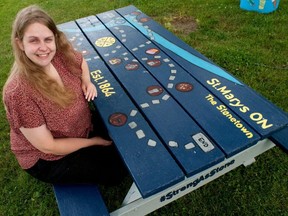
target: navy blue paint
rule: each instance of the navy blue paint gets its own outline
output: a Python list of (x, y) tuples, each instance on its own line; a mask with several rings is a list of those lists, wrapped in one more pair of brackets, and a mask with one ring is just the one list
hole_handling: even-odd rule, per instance
[[(160, 84), (145, 70), (141, 64), (138, 65), (138, 69), (129, 71), (125, 69), (125, 64), (133, 62), (134, 58), (129, 51), (125, 49), (119, 41), (116, 41), (113, 46), (105, 47), (95, 47), (101, 56), (103, 57), (107, 64), (109, 64), (109, 60), (117, 57), (122, 59), (122, 63), (117, 65), (110, 65), (111, 69), (139, 107), (141, 109), (141, 104), (149, 103), (149, 108), (142, 108), (144, 114), (164, 141), (171, 152), (184, 170), (187, 176), (190, 176), (207, 168), (208, 167), (213, 165), (224, 159), (224, 155), (217, 147), (209, 153), (205, 153), (195, 144), (195, 148), (189, 151), (185, 149), (185, 144), (193, 142), (191, 136), (200, 132), (205, 133), (198, 126), (170, 95), (168, 100), (162, 100), (162, 97), (169, 94), (165, 90), (160, 96), (150, 96), (146, 91), (147, 87), (154, 85), (160, 86)], [(103, 25), (95, 18), (89, 17), (77, 20), (81, 28), (85, 30), (85, 26), (90, 30), (85, 33), (90, 41), (93, 43), (100, 38), (107, 37), (114, 37), (110, 32), (102, 27), (95, 25)], [(168, 146), (169, 141), (176, 141), (180, 147), (176, 148)], [(152, 104), (152, 100), (159, 100), (160, 104)], [(94, 24), (95, 28), (95, 32), (90, 31)], [(93, 18), (93, 25), (90, 23)], [(113, 50), (118, 50), (114, 54)]]
[[(79, 29), (75, 23), (71, 22), (60, 25), (60, 27), (66, 34), (69, 38), (73, 38), (76, 32), (78, 38), (83, 38), (83, 40), (79, 40), (76, 44), (81, 43), (81, 50), (86, 50), (89, 54), (84, 57), (86, 58), (91, 72), (98, 70), (101, 70), (103, 76), (103, 80), (108, 80), (116, 93), (107, 98), (98, 87), (98, 95), (94, 102), (106, 124), (110, 135), (122, 156), (139, 190), (143, 197), (147, 197), (164, 189), (184, 179), (183, 173), (157, 136), (155, 134), (150, 127), (139, 111), (131, 101), (125, 92), (109, 71), (102, 60), (98, 58), (94, 58), (97, 54), (90, 44), (85, 38), (83, 34), (78, 32)], [(127, 123), (121, 127), (117, 127), (110, 124), (108, 120), (110, 115), (117, 112), (125, 113), (128, 118)], [(138, 139), (135, 133), (139, 129), (143, 130), (146, 136), (142, 139)], [(149, 139), (155, 140), (158, 144), (154, 147), (147, 146), (147, 143)], [(137, 128), (133, 130), (127, 124), (133, 121), (137, 123)], [(133, 117), (129, 115), (132, 110), (137, 110), (137, 115)], [(157, 175), (160, 169), (166, 175)], [(99, 85), (91, 78), (97, 87)], [(70, 31), (65, 32), (66, 28)]]
[(276, 132), (271, 135), (270, 139), (279, 147), (285, 152), (288, 153), (288, 126), (284, 127), (286, 128), (281, 129), (281, 130)]
[[(121, 35), (124, 34), (127, 40), (123, 43), (137, 58), (158, 80), (175, 98), (205, 131), (218, 145), (223, 150), (227, 156), (231, 156), (249, 147), (257, 142), (260, 138), (258, 134), (251, 128), (238, 116), (228, 108), (229, 113), (230, 113), (242, 122), (245, 128), (253, 134), (253, 138), (247, 138), (247, 136), (219, 111), (215, 107), (222, 104), (217, 98), (213, 99), (217, 102), (217, 105), (213, 105), (204, 98), (211, 93), (200, 84), (190, 75), (179, 66), (174, 60), (169, 58), (163, 51), (155, 55), (162, 58), (155, 58), (162, 61), (161, 65), (157, 67), (152, 67), (146, 64), (146, 59), (154, 59), (153, 55), (147, 54), (146, 55), (145, 50), (153, 48), (159, 48), (152, 43), (147, 44), (148, 39), (128, 24), (120, 26), (112, 26), (110, 29), (117, 38), (121, 39)], [(115, 23), (121, 19), (117, 13), (113, 12), (106, 12), (108, 13), (99, 14), (98, 16), (104, 24), (108, 23), (109, 24)], [(194, 89), (192, 91), (184, 93), (176, 90), (175, 85), (181, 82), (187, 82), (192, 84)], [(175, 80), (172, 81), (168, 79), (171, 75), (175, 75)], [(167, 88), (169, 83), (173, 83), (174, 87), (172, 88)], [(171, 69), (176, 70), (176, 74), (171, 74)], [(174, 64), (173, 68), (169, 67), (169, 64)], [(169, 60), (169, 62), (165, 63), (164, 59)], [(137, 50), (133, 51), (135, 47)], [(114, 16), (112, 20), (112, 15)]]
[[(209, 91), (211, 91), (220, 99), (226, 104), (229, 105), (229, 102), (222, 93), (218, 91), (214, 88), (207, 84), (207, 80), (211, 80), (213, 78), (219, 79), (222, 85), (220, 86), (227, 86), (227, 89), (231, 89), (236, 98), (237, 98), (250, 109), (248, 112), (244, 113), (239, 110), (239, 107), (230, 106), (230, 108), (243, 118), (252, 127), (264, 138), (288, 124), (288, 117), (284, 113), (284, 112), (261, 96), (250, 88), (245, 85), (240, 85), (230, 81), (220, 76), (218, 76), (185, 60), (183, 57), (176, 54), (170, 50), (166, 48), (160, 44), (158, 44), (161, 48), (165, 52), (185, 69), (196, 79), (208, 88)], [(170, 32), (157, 23), (150, 18), (149, 21), (144, 24), (154, 31), (163, 36), (174, 43), (181, 48), (186, 50), (194, 55), (198, 52), (190, 47)], [(149, 18), (148, 16), (141, 12), (133, 6), (123, 8), (116, 10), (125, 17), (130, 17), (130, 14), (136, 11), (140, 12), (135, 19), (139, 19), (144, 17)], [(262, 128), (262, 124), (259, 124), (251, 119), (250, 115), (254, 113), (261, 113), (262, 116), (268, 120), (267, 124), (273, 124), (273, 126), (266, 128)], [(137, 27), (139, 25), (138, 21), (137, 21), (131, 23)]]
[[(164, 47), (185, 59), (194, 65), (196, 65), (201, 68), (211, 73), (216, 74), (230, 81), (241, 85), (241, 82), (234, 77), (230, 74), (220, 67), (209, 61), (207, 61), (202, 58), (187, 51), (186, 48), (183, 48), (177, 45), (174, 41), (169, 38), (170, 35), (173, 36), (170, 32), (167, 31), (168, 34), (161, 34), (161, 30), (160, 28), (158, 32), (158, 29), (154, 31), (153, 29), (147, 27), (146, 23), (149, 23), (149, 19), (143, 23), (140, 23), (136, 20), (143, 17), (141, 13), (142, 12), (138, 10), (131, 13), (125, 14), (125, 18), (135, 25), (135, 27), (145, 35), (151, 38), (151, 40), (155, 40), (156, 42), (160, 44)], [(119, 9), (117, 10), (121, 13), (123, 9)], [(124, 11), (126, 12), (127, 8), (124, 8)]]
[(54, 185), (54, 190), (57, 202), (61, 216), (106, 216), (110, 215), (108, 211), (100, 193), (96, 185)]

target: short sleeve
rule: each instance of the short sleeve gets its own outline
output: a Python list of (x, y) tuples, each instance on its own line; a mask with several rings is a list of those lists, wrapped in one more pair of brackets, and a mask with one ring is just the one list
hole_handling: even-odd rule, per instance
[(74, 51), (75, 56), (76, 60), (76, 64), (79, 65), (80, 70), (81, 69), (83, 58), (82, 54), (80, 52)]
[(72, 55), (73, 59), (73, 64), (71, 65), (65, 58), (65, 54), (62, 52), (58, 51), (55, 56), (53, 60), (53, 63), (59, 67), (59, 68), (63, 67), (68, 70), (71, 70), (72, 73), (78, 76), (81, 76), (82, 72), (82, 67), (83, 57), (81, 53), (75, 50), (74, 49)]
[(82, 67), (83, 57), (81, 53), (77, 51), (74, 50), (75, 59), (76, 63), (76, 65), (75, 63), (77, 71), (76, 73), (82, 75)]
[(16, 92), (14, 89), (14, 91), (9, 93), (5, 95), (5, 103), (7, 110), (7, 114), (8, 120), (10, 124), (13, 128), (18, 128), (22, 127), (27, 128), (33, 128), (38, 127), (44, 124), (45, 124), (45, 120), (39, 107), (37, 104), (27, 93), (20, 91)]

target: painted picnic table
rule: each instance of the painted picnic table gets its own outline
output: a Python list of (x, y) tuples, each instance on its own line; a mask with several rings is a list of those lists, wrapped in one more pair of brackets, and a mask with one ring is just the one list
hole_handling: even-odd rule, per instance
[(72, 43), (75, 49), (81, 52), (89, 65), (91, 78), (98, 91), (98, 96), (94, 103), (105, 123), (110, 135), (129, 170), (134, 182), (124, 202), (124, 206), (110, 215), (131, 214), (146, 214), (190, 192), (242, 164), (246, 165), (253, 161), (254, 157), (273, 147), (271, 140), (287, 149), (287, 132), (288, 118), (285, 113), (230, 74), (182, 41), (134, 6), (130, 6), (79, 19), (59, 25), (60, 29), (64, 32)]

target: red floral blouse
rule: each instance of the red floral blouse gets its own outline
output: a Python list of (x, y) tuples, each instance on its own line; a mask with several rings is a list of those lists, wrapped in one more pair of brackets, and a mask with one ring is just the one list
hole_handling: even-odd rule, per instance
[(17, 76), (8, 84), (5, 92), (4, 99), (7, 110), (7, 118), (10, 124), (10, 135), (11, 149), (15, 155), (20, 165), (24, 169), (31, 168), (39, 159), (50, 160), (56, 160), (61, 158), (64, 156), (43, 153), (34, 147), (24, 136), (19, 129), (20, 127), (29, 128), (34, 128), (46, 124), (48, 129), (50, 130), (54, 138), (76, 137), (81, 138), (87, 137), (91, 127), (91, 116), (87, 101), (85, 100), (81, 85), (81, 70), (82, 58), (81, 54), (76, 53), (77, 63), (79, 66), (79, 76), (73, 75), (68, 71), (67, 64), (63, 59), (61, 53), (56, 53), (55, 57), (53, 58), (52, 63), (58, 72), (65, 86), (74, 90), (77, 96), (77, 100), (73, 104), (66, 108), (62, 108), (49, 100), (43, 96), (28, 83), (28, 81), (21, 79)]

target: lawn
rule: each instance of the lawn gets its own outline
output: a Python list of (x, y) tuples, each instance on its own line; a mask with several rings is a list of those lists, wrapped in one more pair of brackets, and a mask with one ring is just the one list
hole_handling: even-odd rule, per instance
[[(69, 0), (54, 1), (10, 0), (2, 0), (0, 4), (0, 22), (1, 26), (0, 43), (1, 54), (0, 59), (0, 82), (1, 90), (13, 61), (13, 57), (10, 42), (11, 25), (18, 10), (31, 4), (38, 4), (48, 12), (58, 24), (132, 4), (153, 18), (194, 48), (228, 71), (269, 100), (288, 113), (288, 58), (288, 1), (281, 0), (279, 10), (269, 14), (262, 14), (240, 10), (239, 1), (233, 0), (183, 0), (179, 1), (171, 0), (85, 0), (81, 1)], [(257, 157), (257, 162), (246, 168), (240, 167), (180, 199), (156, 211), (150, 215), (237, 215), (258, 216), (267, 215), (288, 216), (288, 156), (277, 147)], [(10, 149), (9, 142), (9, 126), (6, 120), (5, 112), (2, 102), (0, 108), (0, 183), (1, 187), (0, 208), (0, 216), (37, 215), (46, 216), (59, 214), (51, 185), (40, 182), (32, 178), (20, 169)], [(131, 179), (127, 179), (120, 187), (110, 188), (101, 188), (110, 211), (120, 205)]]

